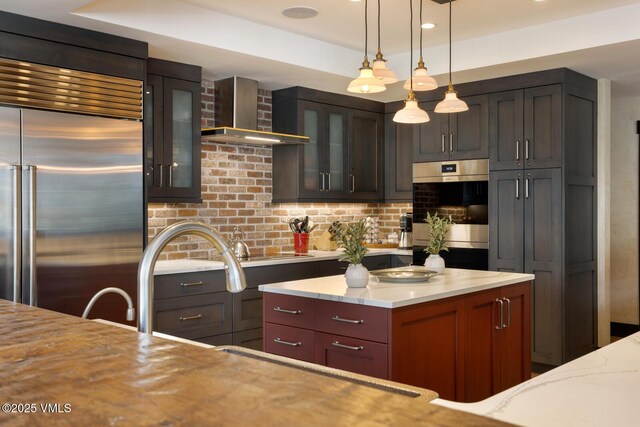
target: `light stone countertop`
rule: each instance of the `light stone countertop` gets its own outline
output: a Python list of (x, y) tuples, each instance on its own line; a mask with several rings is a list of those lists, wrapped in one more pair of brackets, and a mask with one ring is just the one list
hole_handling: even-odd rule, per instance
[[(198, 260), (183, 259), (181, 260), (170, 260), (158, 261), (155, 266), (154, 275), (163, 275), (223, 269), (224, 264), (220, 261)], [(259, 259), (252, 261), (241, 261), (242, 268), (248, 268), (262, 266), (308, 262), (337, 259), (341, 253), (341, 250), (331, 251), (322, 251), (310, 250), (307, 256), (294, 257), (293, 252), (291, 258)], [(366, 256), (390, 255), (413, 256), (412, 250), (389, 249), (383, 249), (371, 248)]]
[(535, 276), (531, 274), (526, 274), (459, 269), (448, 268), (443, 275), (434, 276), (429, 281), (405, 284), (381, 282), (371, 275), (368, 286), (364, 288), (348, 288), (343, 275), (316, 278), (263, 285), (259, 286), (260, 291), (274, 293), (373, 306), (387, 308), (396, 308), (465, 294), (522, 282), (534, 280)]
[(639, 332), (552, 370), (482, 401), (475, 403), (460, 403), (437, 399), (431, 402), (439, 405), (525, 426), (563, 427), (572, 426), (639, 426), (640, 384), (640, 332)]

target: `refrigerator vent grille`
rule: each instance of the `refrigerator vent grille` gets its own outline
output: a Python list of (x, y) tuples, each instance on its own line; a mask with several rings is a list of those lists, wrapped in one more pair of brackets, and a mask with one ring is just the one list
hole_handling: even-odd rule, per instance
[(0, 58), (0, 103), (42, 109), (81, 113), (101, 116), (142, 120), (142, 82), (140, 81), (97, 74)]

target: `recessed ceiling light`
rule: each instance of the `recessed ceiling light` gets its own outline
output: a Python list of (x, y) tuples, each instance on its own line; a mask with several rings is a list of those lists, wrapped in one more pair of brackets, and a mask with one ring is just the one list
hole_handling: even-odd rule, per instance
[(297, 19), (305, 19), (315, 17), (319, 12), (315, 9), (310, 7), (304, 6), (296, 6), (292, 7), (282, 10), (282, 14), (287, 17)]
[(362, 0), (349, 0), (352, 2), (359, 2)]
[(427, 22), (427, 23), (422, 24), (422, 28), (425, 29), (432, 29), (438, 26), (436, 25), (438, 24), (432, 23)]

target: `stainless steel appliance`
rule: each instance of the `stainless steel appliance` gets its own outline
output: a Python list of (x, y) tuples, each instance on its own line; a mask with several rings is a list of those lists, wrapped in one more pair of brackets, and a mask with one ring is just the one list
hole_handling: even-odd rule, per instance
[[(0, 297), (57, 311), (80, 316), (94, 294), (105, 287), (118, 287), (135, 296), (137, 269), (143, 249), (142, 122), (136, 121), (0, 106)], [(124, 304), (107, 296), (95, 307), (94, 316), (124, 322)]]
[(401, 216), (400, 221), (400, 233), (398, 249), (411, 249), (413, 246), (413, 235), (412, 231), (413, 217), (411, 213), (406, 213)]
[(488, 180), (489, 176), (488, 159), (440, 162), (414, 163), (413, 168), (413, 221), (414, 265), (423, 265), (427, 255), (424, 250), (429, 238), (427, 225), (425, 221), (427, 213), (453, 217), (454, 224), (448, 234), (446, 243), (449, 250), (441, 253), (448, 267), (488, 270), (489, 227), (488, 222)]

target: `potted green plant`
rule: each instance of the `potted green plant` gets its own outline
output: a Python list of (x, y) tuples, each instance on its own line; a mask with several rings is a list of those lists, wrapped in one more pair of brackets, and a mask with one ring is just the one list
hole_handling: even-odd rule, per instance
[(431, 215), (427, 212), (427, 217), (425, 221), (428, 225), (430, 237), (425, 250), (429, 255), (425, 261), (425, 267), (438, 273), (443, 273), (445, 269), (445, 264), (444, 260), (440, 255), (440, 251), (449, 251), (445, 244), (446, 233), (448, 232), (453, 224), (451, 217), (439, 217), (437, 214)]
[(363, 287), (367, 286), (369, 279), (369, 274), (367, 269), (361, 263), (363, 258), (369, 250), (364, 246), (364, 242), (368, 228), (365, 224), (365, 220), (360, 221), (348, 224), (336, 222), (331, 227), (331, 233), (338, 245), (338, 247), (343, 249), (343, 253), (339, 257), (339, 261), (347, 261), (349, 265), (344, 276), (348, 287)]

